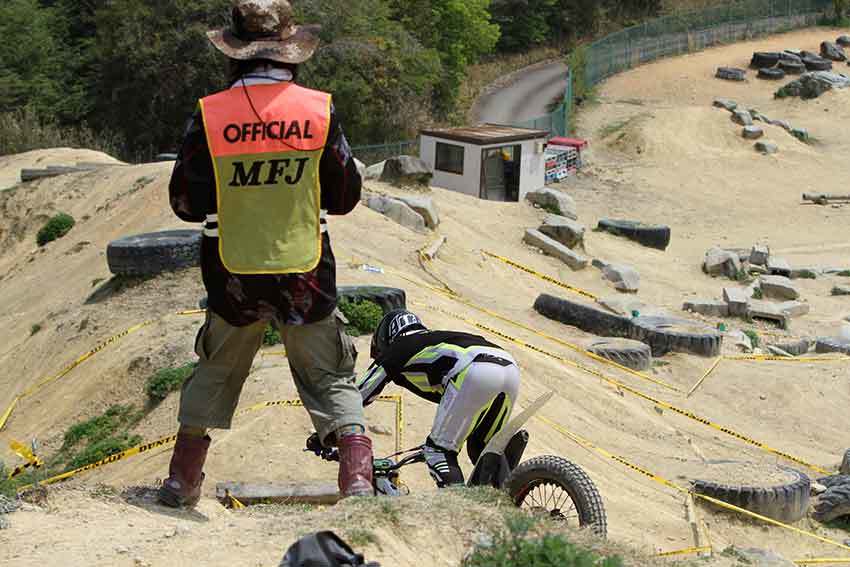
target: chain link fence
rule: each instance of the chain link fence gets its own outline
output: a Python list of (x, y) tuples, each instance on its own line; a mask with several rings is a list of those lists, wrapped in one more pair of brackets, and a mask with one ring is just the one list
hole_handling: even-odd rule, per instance
[(352, 152), (355, 157), (367, 165), (373, 165), (394, 156), (404, 155), (419, 156), (419, 140), (412, 140), (410, 141), (390, 142), (385, 144), (363, 145), (352, 147)]

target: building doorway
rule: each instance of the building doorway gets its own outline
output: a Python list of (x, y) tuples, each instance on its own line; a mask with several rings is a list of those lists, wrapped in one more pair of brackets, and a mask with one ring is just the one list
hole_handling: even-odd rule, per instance
[(482, 168), (480, 198), (489, 200), (517, 202), (519, 198), (521, 167), (520, 168), (522, 150), (521, 145), (513, 145), (493, 148), (482, 149)]

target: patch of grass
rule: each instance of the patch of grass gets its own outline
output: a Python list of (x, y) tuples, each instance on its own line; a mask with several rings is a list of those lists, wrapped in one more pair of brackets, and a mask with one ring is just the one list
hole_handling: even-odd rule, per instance
[(506, 519), (506, 527), (492, 534), (488, 541), (477, 546), (470, 555), (463, 560), (462, 567), (622, 567), (622, 560), (618, 557), (601, 557), (594, 552), (583, 548), (567, 540), (563, 535), (547, 533), (536, 533), (540, 521), (528, 516), (514, 515)]
[(850, 517), (843, 517), (826, 524), (827, 527), (844, 531), (850, 532)]
[(146, 393), (153, 402), (157, 403), (165, 399), (170, 393), (180, 389), (185, 381), (191, 374), (197, 365), (197, 363), (190, 363), (179, 367), (162, 369), (157, 372), (147, 380)]
[(142, 439), (141, 436), (122, 433), (122, 434), (104, 439), (100, 441), (90, 444), (84, 449), (73, 457), (68, 462), (68, 469), (72, 470), (100, 460), (123, 451), (141, 443)]
[(339, 303), (339, 308), (348, 320), (349, 324), (346, 329), (351, 335), (358, 336), (369, 335), (374, 333), (383, 317), (383, 309), (377, 304), (371, 301), (367, 300), (356, 302), (346, 299), (342, 299)]
[(753, 330), (743, 330), (743, 332), (750, 340), (752, 344), (753, 348), (758, 348), (761, 343), (760, 337), (757, 331)]
[(65, 213), (59, 213), (51, 218), (37, 233), (37, 242), (39, 246), (43, 246), (48, 243), (64, 236), (72, 229), (75, 224), (75, 220), (72, 216)]
[(606, 125), (600, 129), (599, 134), (599, 138), (606, 138), (623, 129), (630, 121), (628, 118), (624, 120), (620, 120)]
[(33, 336), (42, 330), (42, 326), (40, 323), (36, 323), (31, 326), (31, 332), (30, 336)]
[(653, 360), (653, 363), (652, 363), (654, 367), (666, 367), (671, 365), (671, 363), (667, 361), (657, 360)]
[(836, 275), (843, 277), (850, 277), (850, 270), (845, 270), (840, 272)]
[(282, 338), (279, 332), (272, 324), (268, 324), (264, 332), (263, 341), (264, 346), (274, 346), (279, 344), (282, 342)]
[(764, 298), (764, 294), (762, 289), (760, 287), (758, 288), (754, 288), (752, 296), (755, 300), (756, 299), (760, 300)]
[(59, 468), (63, 470), (70, 470), (84, 466), (125, 450), (142, 442), (141, 436), (129, 435), (129, 430), (145, 415), (131, 406), (115, 405), (102, 414), (76, 424), (67, 430), (64, 436), (64, 444), (51, 462), (49, 468)]
[(546, 203), (541, 205), (541, 209), (551, 214), (562, 215), (562, 211), (558, 205), (554, 203)]
[(72, 449), (82, 441), (94, 443), (110, 437), (122, 426), (133, 420), (135, 412), (132, 406), (115, 405), (111, 407), (103, 414), (73, 425), (65, 432), (63, 450)]
[(797, 279), (817, 279), (817, 275), (814, 271), (810, 270), (800, 270), (797, 275)]
[(380, 541), (376, 534), (370, 530), (362, 528), (353, 528), (345, 530), (344, 534), (347, 542), (353, 549), (359, 549), (370, 545), (374, 545), (380, 548)]
[(381, 518), (391, 525), (396, 526), (400, 525), (401, 521), (401, 515), (398, 508), (390, 498), (380, 498), (378, 505), (378, 512)]
[[(461, 497), (476, 503), (488, 505), (507, 504), (511, 504), (504, 491), (496, 490), (490, 487), (485, 486), (481, 487), (465, 487), (456, 489), (457, 496)], [(454, 491), (455, 489), (448, 489)]]

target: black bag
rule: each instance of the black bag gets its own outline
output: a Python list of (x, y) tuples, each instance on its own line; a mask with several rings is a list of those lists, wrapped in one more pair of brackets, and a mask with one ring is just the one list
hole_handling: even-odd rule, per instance
[(332, 532), (327, 530), (306, 536), (299, 540), (289, 548), (279, 567), (381, 567), (377, 562), (366, 563), (362, 554), (355, 553), (348, 545)]

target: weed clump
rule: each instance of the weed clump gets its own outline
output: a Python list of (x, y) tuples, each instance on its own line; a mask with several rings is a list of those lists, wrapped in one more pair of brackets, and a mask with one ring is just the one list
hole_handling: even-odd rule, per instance
[(181, 388), (183, 384), (189, 377), (197, 365), (197, 363), (191, 363), (175, 368), (168, 368), (160, 370), (150, 377), (147, 382), (146, 389), (146, 393), (153, 402), (159, 402), (163, 400), (171, 393)]
[(76, 221), (71, 215), (64, 213), (59, 213), (51, 218), (37, 233), (37, 242), (39, 246), (44, 246), (48, 243), (64, 236), (72, 229)]
[(379, 305), (372, 301), (368, 300), (364, 300), (356, 302), (346, 299), (339, 301), (339, 307), (342, 312), (349, 321), (347, 331), (354, 336), (368, 335), (374, 333), (383, 317), (383, 310)]

